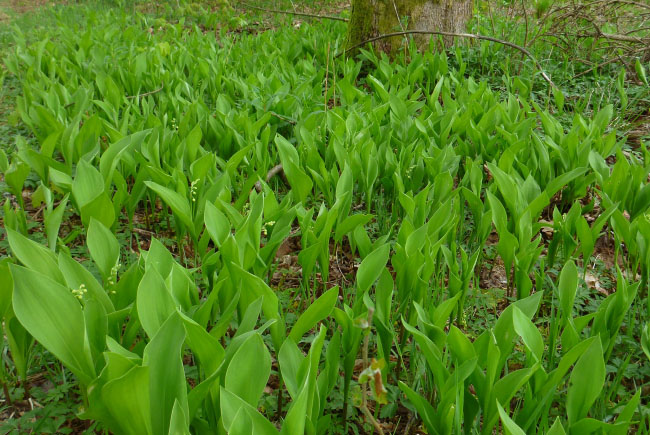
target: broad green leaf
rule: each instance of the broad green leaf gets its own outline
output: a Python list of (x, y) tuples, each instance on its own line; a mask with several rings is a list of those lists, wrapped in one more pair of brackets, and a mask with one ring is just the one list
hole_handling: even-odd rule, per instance
[(307, 197), (311, 192), (313, 184), (312, 180), (304, 171), (300, 166), (300, 159), (295, 147), (284, 138), (277, 135), (275, 141), (283, 167), (285, 173), (293, 191), (295, 191), (300, 202), (304, 202)]
[(170, 421), (169, 431), (169, 435), (190, 435), (188, 419), (185, 413), (181, 404), (178, 400), (175, 400)]
[(205, 203), (204, 222), (208, 233), (217, 247), (220, 247), (230, 233), (231, 229), (230, 223), (227, 218), (215, 205), (210, 202)]
[(555, 420), (555, 421), (551, 427), (546, 434), (547, 435), (566, 435), (566, 433), (562, 424), (559, 417), (558, 416)]
[(644, 352), (649, 361), (650, 361), (650, 323), (646, 323), (645, 327), (643, 329), (641, 337), (641, 345)]
[[(22, 325), (16, 317), (12, 313), (4, 318), (5, 327), (4, 330), (15, 369), (21, 380), (26, 382), (27, 376), (27, 372), (30, 359), (30, 351), (34, 343), (34, 339)], [(11, 297), (8, 299), (11, 301)]]
[(435, 423), (437, 419), (436, 411), (426, 399), (413, 390), (403, 382), (399, 380), (399, 387), (416, 409), (420, 417), (430, 433), (434, 434), (439, 432)]
[(638, 57), (635, 62), (635, 70), (639, 79), (647, 86), (649, 85), (645, 69)]
[(224, 358), (225, 351), (217, 339), (205, 330), (202, 326), (183, 314), (179, 313), (184, 325), (186, 333), (186, 343), (199, 361), (204, 372), (209, 376), (216, 372)]
[(102, 303), (105, 312), (109, 314), (115, 311), (114, 305), (106, 292), (98, 282), (95, 276), (65, 252), (61, 251), (58, 256), (58, 263), (60, 270), (63, 275), (68, 288), (77, 289), (85, 288), (87, 294), (83, 297), (86, 299), (94, 299)]
[(541, 361), (543, 350), (544, 352), (544, 344), (542, 336), (539, 330), (535, 326), (533, 322), (517, 307), (513, 305), (513, 322), (514, 328), (518, 335), (523, 339), (524, 343), (533, 355), (536, 361)]
[(470, 360), (476, 357), (476, 353), (470, 340), (455, 326), (451, 324), (448, 336), (448, 346), (452, 354), (457, 360), (462, 362)]
[(13, 282), (9, 267), (11, 263), (11, 259), (8, 257), (0, 260), (0, 319), (4, 317), (9, 310), (12, 302)]
[(236, 265), (230, 263), (230, 271), (234, 278), (240, 279), (242, 291), (240, 296), (240, 300), (244, 298), (244, 293), (253, 300), (263, 296), (262, 310), (267, 319), (276, 321), (271, 326), (271, 332), (273, 339), (273, 344), (276, 349), (280, 348), (286, 333), (284, 330), (283, 321), (280, 315), (279, 306), (279, 302), (277, 296), (265, 282), (259, 277), (248, 272)]
[(316, 326), (317, 323), (328, 317), (332, 311), (338, 299), (339, 287), (335, 286), (323, 294), (302, 313), (294, 325), (289, 335), (289, 336), (294, 342), (299, 343), (303, 335)]
[(66, 283), (58, 267), (56, 257), (51, 251), (39, 244), (27, 238), (21, 234), (11, 229), (6, 228), (8, 241), (12, 252), (18, 259), (22, 263), (30, 269), (44, 274), (61, 284)]
[(223, 387), (221, 387), (220, 394), (220, 398), (221, 412), (224, 426), (227, 432), (229, 431), (231, 426), (235, 420), (238, 412), (245, 411), (251, 420), (253, 429), (252, 433), (256, 435), (277, 435), (278, 432), (274, 425), (270, 422), (252, 406), (245, 401)]
[(288, 435), (300, 433), (304, 433), (306, 419), (305, 417), (310, 414), (308, 408), (309, 404), (310, 394), (314, 394), (310, 386), (310, 380), (311, 378), (307, 372), (305, 385), (303, 387), (298, 396), (292, 403), (283, 422), (281, 433), (283, 435)]
[(176, 309), (176, 305), (161, 276), (155, 269), (149, 268), (145, 273), (138, 287), (136, 303), (140, 322), (150, 338), (154, 338), (162, 325)]
[[(150, 398), (150, 376), (148, 367), (134, 367), (121, 377), (108, 382), (101, 390), (101, 396), (105, 405), (109, 410), (114, 419), (120, 426), (121, 433), (136, 435), (153, 434), (151, 423)], [(115, 433), (117, 428), (111, 428)]]
[(578, 281), (578, 274), (577, 269), (573, 261), (569, 260), (561, 270), (558, 287), (560, 303), (563, 313), (566, 318), (571, 318), (572, 314), (575, 296), (577, 291)]
[(621, 424), (624, 426), (616, 430), (609, 432), (619, 435), (623, 435), (627, 433), (629, 425), (633, 424), (632, 418), (637, 411), (638, 410), (641, 398), (642, 389), (637, 389), (636, 393), (628, 402), (623, 409), (619, 414), (616, 419), (616, 424)]
[(171, 272), (174, 262), (174, 258), (167, 248), (156, 238), (152, 238), (149, 250), (146, 252), (145, 265), (145, 269), (148, 270), (152, 267), (155, 268), (163, 279), (167, 278)]
[(526, 433), (511, 419), (498, 401), (497, 400), (497, 405), (499, 414), (505, 430), (505, 434), (516, 435), (526, 435)]
[(365, 257), (359, 266), (357, 273), (357, 284), (360, 292), (363, 293), (367, 292), (381, 274), (388, 261), (390, 252), (390, 244), (383, 244), (377, 248)]
[(69, 194), (66, 194), (56, 208), (50, 212), (45, 212), (44, 224), (49, 248), (53, 251), (55, 251), (60, 227), (68, 201)]
[(287, 389), (291, 398), (296, 399), (298, 395), (300, 385), (299, 372), (305, 358), (304, 356), (293, 339), (288, 338), (284, 342), (278, 355), (281, 373)]
[(149, 368), (150, 391), (151, 397), (150, 401), (152, 422), (152, 430), (154, 434), (163, 434), (168, 432), (174, 404), (178, 401), (182, 409), (184, 415), (189, 415), (187, 396), (187, 388), (182, 357), (183, 344), (185, 339), (185, 331), (179, 315), (174, 311), (162, 325), (155, 335), (145, 348), (143, 358), (143, 365)]
[(20, 266), (12, 265), (10, 267), (14, 283), (13, 304), (16, 317), (29, 333), (66, 365), (79, 379), (82, 383), (88, 385), (96, 375), (90, 351), (85, 342), (85, 325), (81, 306), (79, 302), (67, 288), (38, 272)]
[(271, 366), (271, 360), (269, 352), (259, 334), (255, 333), (250, 336), (239, 348), (231, 360), (225, 375), (225, 388), (252, 406), (256, 407), (266, 385), (270, 374)]
[(152, 181), (145, 181), (145, 184), (152, 190), (161, 197), (161, 198), (172, 210), (174, 214), (186, 227), (193, 236), (195, 234), (195, 230), (192, 217), (192, 213), (188, 199), (179, 194), (179, 193)]
[(86, 228), (89, 224), (90, 220), (93, 217), (110, 229), (115, 221), (115, 212), (113, 204), (110, 197), (105, 193), (101, 193), (91, 201), (81, 207), (81, 214), (82, 222)]
[(603, 353), (601, 340), (596, 339), (592, 343), (582, 355), (572, 370), (570, 378), (570, 383), (567, 394), (567, 414), (570, 426), (587, 416), (587, 414), (592, 405), (601, 394), (605, 379), (605, 363), (603, 357)]
[(72, 194), (81, 212), (83, 224), (88, 225), (91, 217), (94, 217), (106, 226), (110, 228), (113, 224), (115, 218), (112, 203), (104, 188), (104, 181), (99, 171), (86, 161), (82, 159), (77, 166), (77, 171), (72, 186)]
[(113, 269), (119, 263), (120, 249), (119, 243), (113, 233), (100, 222), (91, 217), (87, 235), (87, 243), (90, 254), (105, 280), (110, 277)]

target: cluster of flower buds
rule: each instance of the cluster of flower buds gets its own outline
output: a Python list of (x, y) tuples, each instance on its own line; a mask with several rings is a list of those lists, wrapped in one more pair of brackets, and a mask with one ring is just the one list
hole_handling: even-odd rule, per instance
[(267, 234), (267, 227), (271, 227), (272, 226), (277, 222), (273, 221), (269, 221), (264, 224), (262, 228), (262, 233), (265, 237)]
[(192, 202), (196, 202), (196, 197), (197, 185), (200, 180), (201, 179), (197, 179), (191, 182), (190, 191), (190, 195)]
[(116, 285), (118, 272), (122, 265), (118, 262), (115, 266), (112, 267), (111, 272), (107, 280), (107, 284), (110, 286)]
[(87, 288), (86, 290), (85, 284), (81, 283), (78, 289), (74, 289), (73, 288), (72, 293), (77, 299), (82, 300), (83, 296), (87, 293)]

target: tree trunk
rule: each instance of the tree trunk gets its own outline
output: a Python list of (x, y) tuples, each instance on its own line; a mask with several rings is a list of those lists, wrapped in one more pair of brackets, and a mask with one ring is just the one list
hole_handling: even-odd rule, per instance
[[(409, 30), (425, 30), (461, 33), (466, 31), (466, 25), (472, 13), (472, 0), (352, 0), (351, 18), (348, 27), (348, 32), (346, 46), (350, 48), (371, 38), (384, 34)], [(393, 37), (379, 40), (374, 43), (375, 49), (391, 54), (395, 53), (404, 43), (405, 37)], [(416, 35), (415, 39), (420, 47), (425, 47), (431, 36), (425, 35)], [(453, 43), (453, 37), (446, 37), (442, 40), (447, 47)]]

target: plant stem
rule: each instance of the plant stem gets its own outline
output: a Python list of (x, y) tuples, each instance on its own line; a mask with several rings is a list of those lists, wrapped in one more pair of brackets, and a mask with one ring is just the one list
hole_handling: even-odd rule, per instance
[[(361, 409), (367, 420), (369, 420), (380, 435), (385, 435), (382, 428), (367, 407), (367, 393), (366, 384), (365, 382), (361, 384), (362, 396), (362, 402)], [(368, 348), (373, 315), (374, 315), (374, 308), (368, 308), (368, 317), (367, 322), (368, 324), (364, 340), (362, 351), (362, 358), (364, 370), (368, 365)]]
[(9, 390), (8, 389), (6, 382), (4, 382), (2, 383), (3, 391), (7, 403), (10, 407), (13, 406)]

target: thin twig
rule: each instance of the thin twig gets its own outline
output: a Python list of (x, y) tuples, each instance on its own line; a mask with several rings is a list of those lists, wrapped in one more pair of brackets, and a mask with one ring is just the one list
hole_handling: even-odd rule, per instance
[(128, 99), (139, 98), (147, 96), (152, 95), (159, 92), (163, 90), (164, 86), (164, 84), (161, 84), (161, 87), (152, 91), (146, 92), (141, 94), (125, 97)]
[(268, 111), (269, 114), (276, 117), (281, 120), (285, 121), (293, 125), (294, 125), (298, 122), (295, 119), (284, 116), (272, 111)]
[(133, 228), (132, 231), (133, 233), (137, 233), (146, 236), (151, 237), (155, 236), (155, 234), (154, 232), (139, 228)]
[(513, 48), (520, 51), (530, 58), (535, 64), (544, 79), (553, 87), (557, 87), (550, 78), (544, 71), (538, 60), (525, 48), (511, 42), (487, 36), (465, 33), (461, 33), (438, 31), (416, 30), (409, 30), (411, 31), (399, 32), (395, 32), (381, 35), (365, 40), (346, 49), (334, 57), (336, 58), (350, 51), (375, 41), (391, 37), (413, 34), (436, 35), (467, 38), (471, 39), (484, 40), (494, 42)]
[[(284, 172), (282, 164), (278, 164), (269, 170), (266, 176), (265, 180), (267, 183), (275, 176), (279, 174), (285, 183), (288, 185), (288, 181), (286, 180), (286, 176)], [(258, 193), (262, 191), (262, 187), (260, 181), (255, 182), (255, 188)]]
[(302, 16), (314, 18), (334, 20), (339, 21), (346, 22), (350, 21), (346, 18), (337, 16), (312, 14), (301, 12), (280, 10), (263, 8), (261, 7), (250, 5), (246, 3), (241, 3), (242, 6), (249, 8), (272, 13), (285, 14), (291, 15)]
[[(405, 32), (406, 30), (402, 23), (395, 1), (393, 0), (392, 2), (395, 12), (397, 20), (399, 24), (400, 28), (402, 32)], [(405, 34), (404, 40), (405, 38), (406, 46), (407, 51), (408, 49), (408, 39), (406, 35)]]
[[(364, 381), (361, 386), (362, 392), (362, 402), (361, 409), (366, 418), (369, 420), (380, 435), (385, 435), (382, 428), (369, 410), (367, 406), (367, 399), (366, 384)], [(364, 370), (368, 367), (368, 351), (370, 331), (374, 312), (374, 308), (368, 308), (368, 319), (367, 317), (368, 330), (364, 338), (364, 342), (362, 352), (362, 358)]]
[[(589, 73), (596, 69), (621, 60), (619, 56), (614, 58), (610, 59), (609, 60), (596, 65), (574, 76), (572, 79), (573, 80)], [(636, 54), (636, 53), (644, 51), (648, 49), (648, 47), (641, 47), (641, 48), (632, 52), (631, 54)]]

